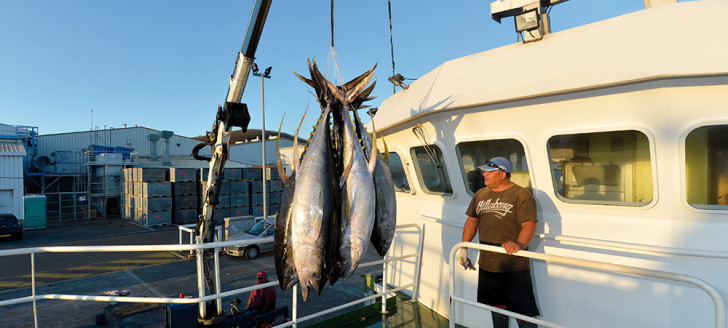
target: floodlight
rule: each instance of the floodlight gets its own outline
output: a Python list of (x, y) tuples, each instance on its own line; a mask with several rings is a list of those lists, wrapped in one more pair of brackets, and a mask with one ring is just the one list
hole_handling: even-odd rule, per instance
[(514, 19), (517, 33), (520, 33), (524, 31), (529, 31), (537, 29), (540, 27), (540, 22), (538, 10), (535, 8), (530, 10), (529, 10), (517, 15), (515, 15)]

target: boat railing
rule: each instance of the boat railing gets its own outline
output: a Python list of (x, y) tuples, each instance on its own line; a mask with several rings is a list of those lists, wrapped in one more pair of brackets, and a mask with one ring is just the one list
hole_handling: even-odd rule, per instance
[[(7, 300), (0, 300), (0, 307), (24, 303), (32, 302), (34, 326), (38, 328), (38, 321), (37, 300), (44, 300), (87, 301), (139, 303), (182, 304), (200, 303), (200, 308), (205, 308), (205, 303), (213, 300), (220, 304), (222, 298), (238, 295), (266, 287), (279, 285), (277, 281), (232, 290), (209, 295), (189, 298), (110, 296), (61, 294), (36, 294), (36, 265), (35, 255), (41, 253), (136, 252), (163, 251), (201, 251), (207, 249), (214, 249), (215, 284), (220, 292), (219, 261), (219, 251), (225, 247), (239, 245), (241, 241), (227, 241), (213, 243), (184, 245), (180, 244), (162, 245), (68, 246), (45, 246), (14, 249), (0, 250), (0, 257), (18, 255), (30, 255), (31, 273), (31, 295)], [(292, 296), (292, 313), (291, 320), (275, 327), (297, 327), (298, 323), (319, 317), (351, 306), (380, 298), (382, 299), (382, 313), (386, 312), (386, 296), (412, 287), (413, 301), (417, 298), (422, 256), (423, 232), (421, 227), (415, 224), (397, 225), (394, 233), (401, 233), (401, 229), (416, 229), (418, 234), (418, 246), (414, 253), (393, 257), (387, 256), (381, 260), (360, 264), (359, 268), (382, 265), (383, 270), (382, 291), (378, 293), (323, 311), (299, 318), (297, 316), (297, 286), (294, 286)], [(416, 265), (414, 278), (412, 283), (387, 290), (387, 263), (404, 260), (416, 257)], [(273, 237), (248, 240), (248, 242), (258, 243), (273, 242)], [(198, 269), (198, 280), (205, 278), (200, 276)]]
[[(193, 245), (195, 240), (194, 235), (196, 232), (195, 230), (196, 224), (186, 224), (184, 225), (178, 225), (178, 241), (179, 245), (183, 245), (183, 232), (188, 232), (188, 244)], [(215, 225), (215, 236), (219, 242), (222, 238), (222, 229), (220, 225)], [(189, 257), (192, 257), (194, 255), (194, 251), (190, 249), (189, 253)]]
[(547, 234), (539, 234), (538, 237), (543, 240), (551, 240), (566, 244), (580, 245), (592, 247), (618, 249), (623, 251), (655, 254), (661, 256), (679, 256), (702, 257), (728, 259), (728, 252), (677, 248), (656, 246), (622, 242), (611, 241), (599, 239)]
[[(582, 267), (618, 273), (650, 277), (692, 284), (705, 291), (712, 299), (715, 310), (715, 324), (717, 328), (726, 328), (726, 314), (725, 303), (721, 295), (714, 287), (704, 280), (688, 275), (678, 273), (648, 269), (583, 259), (525, 251), (519, 251), (513, 255), (550, 262)], [(450, 313), (450, 327), (454, 328), (454, 313), (455, 303), (459, 302), (480, 308), (499, 313), (546, 327), (561, 328), (562, 326), (535, 318), (526, 316), (516, 313), (469, 300), (455, 295), (454, 282), (456, 276), (455, 271), (458, 265), (452, 264), (450, 268), (450, 275), (449, 290), (452, 299)], [(450, 263), (457, 263), (456, 254), (457, 250), (462, 247), (471, 248), (492, 252), (505, 254), (505, 250), (501, 247), (465, 242), (459, 242), (452, 247), (450, 253)]]

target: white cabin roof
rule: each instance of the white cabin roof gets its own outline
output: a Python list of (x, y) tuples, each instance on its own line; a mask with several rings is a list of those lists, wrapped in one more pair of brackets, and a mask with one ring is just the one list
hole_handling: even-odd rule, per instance
[(446, 62), (412, 83), (408, 89), (400, 91), (383, 101), (377, 114), (375, 124), (379, 130), (427, 112), (474, 106), (583, 89), (614, 85), (620, 83), (667, 77), (728, 74), (728, 26), (723, 18), (728, 11), (728, 0), (704, 0), (660, 6), (547, 35), (541, 41), (524, 44), (518, 43), (456, 59)]

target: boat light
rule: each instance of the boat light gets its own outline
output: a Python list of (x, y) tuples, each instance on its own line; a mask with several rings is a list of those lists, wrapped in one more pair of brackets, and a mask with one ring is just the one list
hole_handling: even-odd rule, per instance
[(515, 15), (514, 19), (517, 33), (520, 33), (524, 31), (529, 31), (537, 29), (540, 27), (540, 21), (538, 12), (537, 8), (525, 11), (521, 14)]

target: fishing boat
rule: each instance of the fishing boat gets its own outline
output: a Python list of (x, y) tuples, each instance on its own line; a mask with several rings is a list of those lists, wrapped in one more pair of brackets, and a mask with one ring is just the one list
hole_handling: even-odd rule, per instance
[[(389, 163), (397, 191), (397, 224), (418, 224), (424, 231), (423, 263), (398, 263), (387, 268), (387, 282), (395, 287), (420, 275), (417, 301), (464, 327), (490, 327), (489, 312), (462, 300), (476, 301), (477, 271), (463, 269), (453, 257), (453, 249), (461, 240), (466, 208), (483, 178), (477, 167), (496, 155), (507, 158), (513, 166), (512, 181), (532, 191), (538, 206), (538, 232), (530, 247), (532, 274), (541, 320), (565, 327), (725, 327), (728, 261), (728, 117), (728, 29), (722, 18), (728, 11), (728, 1), (707, 0), (690, 2), (669, 3), (556, 33), (533, 34), (524, 29), (524, 41), (445, 62), (382, 102), (374, 118), (380, 151), (388, 145)], [(530, 1), (492, 1), (493, 18), (526, 13), (530, 9), (519, 5)], [(410, 253), (419, 245), (416, 237), (398, 233), (388, 256)], [(478, 250), (470, 249), (469, 256), (475, 260)]]

